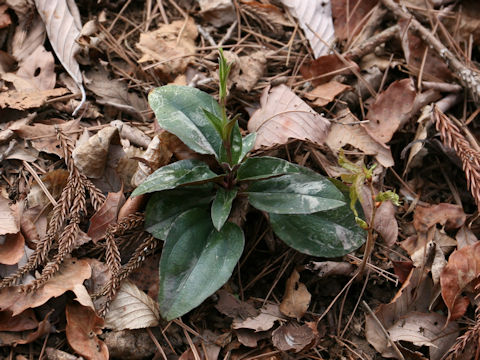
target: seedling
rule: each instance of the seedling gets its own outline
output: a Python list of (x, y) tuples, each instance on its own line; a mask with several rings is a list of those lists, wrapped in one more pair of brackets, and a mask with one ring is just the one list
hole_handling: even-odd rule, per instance
[(227, 282), (244, 249), (244, 234), (239, 226), (228, 220), (237, 198), (246, 197), (253, 207), (266, 213), (275, 234), (288, 245), (305, 254), (324, 257), (337, 257), (353, 251), (362, 245), (365, 240), (365, 232), (356, 224), (354, 215), (349, 207), (349, 198), (325, 177), (307, 168), (273, 157), (248, 157), (255, 142), (255, 133), (242, 137), (236, 116), (230, 119), (227, 115), (227, 80), (230, 67), (220, 49), (219, 66), (220, 89), (218, 102), (210, 95), (193, 87), (170, 85), (157, 88), (149, 94), (149, 103), (155, 114), (160, 127), (172, 133), (197, 153), (213, 155), (219, 166), (210, 167), (202, 161), (193, 159), (181, 160), (158, 169), (152, 174), (133, 192), (132, 196), (148, 193), (153, 193), (147, 205), (145, 216), (146, 228), (154, 237), (165, 241), (160, 261), (159, 303), (162, 316), (168, 320), (181, 316), (197, 306)]

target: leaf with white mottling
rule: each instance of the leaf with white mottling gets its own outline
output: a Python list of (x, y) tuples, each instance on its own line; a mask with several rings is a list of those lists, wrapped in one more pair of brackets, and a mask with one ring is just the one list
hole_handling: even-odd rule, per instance
[(276, 144), (283, 144), (287, 142), (289, 138), (293, 138), (303, 140), (309, 140), (319, 144), (323, 143), (327, 136), (330, 124), (328, 120), (317, 113), (285, 85), (281, 85), (270, 89), (267, 86), (262, 95), (260, 101), (261, 107), (253, 114), (248, 123), (248, 131), (257, 133), (254, 149), (257, 149), (263, 146), (270, 146)]
[(157, 302), (150, 297), (138, 288), (135, 284), (128, 280), (122, 283), (116, 297), (110, 305), (110, 309), (105, 318), (105, 327), (116, 330), (147, 328), (147, 327), (158, 326), (160, 317)]
[(80, 35), (81, 29), (81, 24), (79, 18), (79, 12), (74, 1), (62, 0), (35, 0), (35, 4), (47, 30), (47, 34), (53, 49), (64, 68), (77, 84), (84, 95), (83, 82), (82, 74), (78, 63), (74, 56), (80, 51), (80, 46), (76, 41)]
[(329, 53), (329, 46), (333, 43), (335, 34), (331, 11), (330, 1), (308, 0), (280, 0), (298, 20), (300, 26), (304, 32), (305, 36), (308, 40), (314, 53), (315, 58), (318, 58)]

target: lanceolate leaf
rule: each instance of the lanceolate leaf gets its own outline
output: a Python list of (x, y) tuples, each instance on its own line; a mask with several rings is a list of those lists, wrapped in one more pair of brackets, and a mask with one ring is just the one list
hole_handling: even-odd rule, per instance
[(269, 178), (290, 173), (297, 173), (310, 171), (306, 169), (282, 159), (271, 157), (260, 157), (256, 158), (248, 158), (239, 168), (237, 174), (237, 180), (241, 181), (244, 180), (253, 180)]
[(211, 215), (213, 224), (218, 231), (222, 228), (230, 213), (232, 206), (233, 201), (237, 194), (237, 189), (228, 190), (221, 188), (217, 191), (215, 199), (213, 202), (211, 210)]
[(251, 151), (254, 146), (256, 138), (256, 133), (254, 132), (243, 137), (242, 142), (242, 150), (240, 158), (240, 161), (243, 160), (247, 153)]
[(217, 178), (220, 176), (211, 171), (205, 163), (199, 160), (192, 160), (182, 160), (160, 168), (153, 173), (140, 185), (136, 188), (132, 194), (132, 196), (158, 191), (173, 189), (181, 185), (196, 183)]
[(312, 256), (331, 257), (342, 256), (353, 251), (362, 245), (365, 241), (366, 236), (365, 231), (356, 224), (354, 215), (347, 204), (338, 208), (331, 210), (318, 212), (306, 215), (287, 215), (270, 213), (270, 223), (276, 235), (288, 245), (298, 251)]
[(260, 180), (252, 184), (248, 190), (249, 201), (255, 207), (260, 210), (278, 214), (308, 214), (316, 212), (334, 209), (345, 205), (344, 197), (340, 191), (328, 180), (322, 176), (313, 172), (309, 173), (290, 174), (270, 179)]
[(160, 272), (159, 301), (161, 314), (166, 320), (171, 320), (184, 314), (200, 304), (223, 285), (229, 278), (243, 250), (244, 238), (242, 231), (237, 225), (230, 223), (225, 224), (220, 233), (213, 228), (208, 212), (198, 209), (193, 209), (178, 217), (170, 230), (165, 243), (160, 261)]
[(198, 89), (186, 86), (168, 85), (153, 90), (148, 96), (150, 105), (155, 114), (160, 127), (175, 135), (179, 138), (189, 147), (198, 153), (215, 155), (218, 159), (222, 142), (221, 138), (217, 131), (205, 114), (204, 109), (219, 118), (221, 118), (221, 111), (219, 106), (215, 99), (208, 94)]
[[(231, 134), (230, 142), (231, 150), (231, 165), (238, 164), (242, 159), (242, 136), (237, 122), (233, 127)], [(222, 146), (220, 153), (220, 162), (224, 162), (228, 163), (229, 162), (227, 154), (225, 148)]]
[(207, 210), (208, 206), (215, 196), (212, 184), (206, 184), (199, 186), (195, 186), (176, 189), (155, 193), (150, 199), (147, 205), (145, 215), (145, 229), (155, 237), (162, 240), (166, 239), (170, 227), (179, 215), (195, 207)]

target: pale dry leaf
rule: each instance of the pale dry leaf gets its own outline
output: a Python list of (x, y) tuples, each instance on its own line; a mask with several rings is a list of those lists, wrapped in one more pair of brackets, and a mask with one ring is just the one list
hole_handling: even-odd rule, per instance
[[(41, 45), (34, 50), (32, 54), (24, 59), (20, 64), (19, 68), (16, 73), (16, 75), (29, 81), (32, 85), (31, 89), (36, 90), (49, 90), (54, 88), (56, 83), (55, 62), (54, 58), (51, 52), (48, 51)], [(26, 89), (22, 89), (16, 88), (16, 90), (28, 90)]]
[(279, 309), (278, 305), (274, 304), (267, 304), (262, 308), (260, 310), (260, 314), (254, 317), (249, 317), (245, 319), (237, 318), (233, 319), (232, 328), (237, 329), (246, 328), (255, 330), (256, 332), (261, 331), (266, 331), (272, 328), (276, 321), (281, 321), (285, 319)]
[(309, 270), (317, 272), (317, 277), (324, 278), (332, 276), (337, 276), (339, 275), (344, 276), (348, 276), (352, 274), (355, 269), (354, 265), (347, 262), (327, 261), (321, 262), (311, 262), (306, 266)]
[(120, 120), (115, 120), (110, 122), (110, 125), (118, 128), (119, 132), (121, 138), (129, 140), (132, 144), (143, 147), (146, 150), (152, 139), (148, 136), (142, 131), (136, 127), (130, 125)]
[(311, 298), (311, 295), (305, 285), (299, 281), (300, 275), (296, 269), (294, 269), (291, 275), (286, 282), (285, 292), (281, 303), (279, 306), (279, 310), (285, 315), (300, 320), (306, 312), (309, 306)]
[(43, 106), (48, 99), (52, 97), (58, 97), (67, 94), (68, 90), (64, 88), (55, 88), (55, 89), (36, 91), (21, 91), (11, 90), (4, 92), (0, 93), (0, 108), (9, 108), (19, 110), (26, 110)]
[(315, 59), (330, 52), (330, 47), (333, 43), (335, 34), (332, 17), (330, 1), (306, 0), (280, 0), (298, 20), (300, 26), (304, 32), (305, 36), (308, 40), (313, 51)]
[(151, 327), (159, 324), (160, 317), (158, 303), (138, 288), (135, 284), (126, 279), (122, 284), (115, 298), (111, 304), (105, 318), (105, 326), (113, 330), (136, 329)]
[(307, 99), (311, 100), (313, 105), (318, 106), (324, 106), (334, 100), (338, 95), (347, 90), (351, 88), (349, 85), (346, 85), (334, 80), (332, 80), (324, 84), (319, 85), (312, 90), (304, 94)]
[(0, 264), (12, 265), (17, 264), (22, 257), (25, 253), (24, 247), (25, 245), (25, 240), (22, 234), (19, 232), (15, 234), (8, 234), (5, 236), (5, 240), (0, 246)]
[(69, 344), (75, 352), (81, 355), (88, 360), (109, 360), (109, 353), (106, 344), (97, 337), (97, 335), (102, 333), (102, 329), (104, 324), (104, 320), (96, 314), (93, 309), (74, 303), (67, 304), (65, 313), (67, 322), (66, 327), (66, 336)]
[(161, 25), (157, 30), (140, 34), (140, 39), (136, 46), (143, 54), (137, 62), (141, 63), (153, 61), (158, 63), (155, 68), (167, 75), (173, 75), (184, 71), (191, 61), (191, 56), (196, 53), (195, 39), (199, 35), (193, 19), (189, 17), (184, 20), (176, 20), (169, 24)]
[(211, 24), (216, 27), (220, 27), (229, 24), (233, 23), (236, 19), (236, 14), (234, 5), (232, 0), (198, 0), (200, 7), (201, 12), (200, 13), (205, 20)]
[(283, 144), (287, 142), (289, 138), (293, 138), (301, 140), (309, 140), (320, 145), (326, 138), (330, 124), (328, 120), (316, 112), (302, 100), (285, 85), (280, 85), (272, 88), (267, 87), (263, 92), (260, 101), (261, 106), (251, 117), (248, 123), (248, 131), (257, 133), (254, 149), (257, 149), (263, 146), (271, 146), (275, 144)]
[(390, 167), (394, 165), (394, 161), (390, 149), (383, 146), (372, 138), (371, 137), (360, 124), (355, 124), (358, 120), (355, 116), (349, 112), (342, 114), (340, 119), (332, 124), (328, 135), (325, 141), (328, 146), (335, 152), (337, 152), (346, 145), (350, 145), (360, 150), (367, 155), (374, 155), (377, 161), (384, 167)]
[(35, 0), (35, 4), (40, 15), (44, 23), (50, 43), (55, 53), (66, 71), (70, 75), (82, 92), (82, 101), (84, 101), (86, 96), (83, 86), (83, 77), (78, 63), (75, 57), (81, 49), (77, 41), (80, 35), (81, 27), (81, 23), (79, 23), (79, 12), (75, 2), (66, 0)]
[(272, 332), (272, 341), (274, 346), (281, 351), (285, 351), (294, 350), (296, 353), (301, 351), (310, 345), (315, 339), (315, 334), (311, 327), (306, 324), (302, 325), (293, 322), (289, 322), (280, 326)]
[(9, 205), (9, 201), (0, 195), (0, 235), (15, 233), (19, 232), (19, 224), (15, 216), (14, 212)]
[[(243, 90), (247, 92), (251, 91), (258, 81), (263, 75), (265, 70), (267, 60), (266, 57), (266, 53), (263, 51), (258, 51), (249, 55), (241, 56), (239, 57), (238, 66), (240, 70), (237, 76), (231, 77), (232, 82), (236, 83), (238, 89)], [(237, 66), (234, 63), (233, 66)]]
[(19, 286), (4, 288), (0, 289), (0, 310), (9, 310), (15, 315), (19, 314), (29, 308), (37, 307), (43, 304), (53, 297), (57, 297), (63, 294), (67, 291), (80, 292), (81, 298), (84, 287), (82, 282), (91, 277), (91, 269), (88, 260), (71, 258), (65, 261), (60, 267), (59, 271), (40, 288), (35, 291), (26, 293), (22, 292)]
[(477, 237), (470, 228), (464, 225), (458, 230), (458, 231), (455, 237), (455, 238), (457, 242), (457, 250), (459, 250), (466, 246), (473, 245), (479, 241)]
[(44, 44), (46, 36), (46, 31), (44, 23), (38, 14), (33, 12), (33, 5), (31, 9), (15, 6), (15, 11), (19, 19), (19, 23), (15, 30), (12, 41), (12, 55), (20, 62), (32, 54), (35, 49)]
[(72, 156), (75, 164), (82, 173), (87, 177), (97, 179), (103, 177), (107, 163), (109, 152), (110, 144), (119, 144), (120, 140), (117, 128), (109, 126), (102, 129), (96, 134), (89, 138), (87, 142), (77, 145), (73, 151)]
[(35, 162), (38, 158), (38, 151), (29, 147), (24, 143), (16, 142), (14, 139), (11, 144), (0, 145), (0, 154), (2, 154), (5, 159), (10, 159), (23, 160), (29, 162)]

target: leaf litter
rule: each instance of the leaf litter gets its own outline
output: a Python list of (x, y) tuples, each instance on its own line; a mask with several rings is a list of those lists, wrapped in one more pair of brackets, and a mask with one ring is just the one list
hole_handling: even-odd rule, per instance
[[(474, 348), (480, 332), (478, 305), (478, 252), (480, 188), (480, 149), (477, 138), (479, 83), (477, 61), (479, 7), (473, 0), (458, 4), (440, 0), (431, 2), (379, 0), (283, 1), (233, 1), (229, 0), (120, 2), (104, 1), (44, 1), (8, 0), (0, 6), (0, 77), (3, 85), (0, 94), (0, 271), (0, 357), (58, 358), (59, 354), (90, 359), (123, 358), (168, 358), (195, 359), (283, 357), (344, 359), (417, 358), (475, 358)], [(361, 199), (365, 219), (375, 210), (373, 238), (377, 239), (363, 277), (356, 271), (362, 262), (363, 248), (341, 258), (319, 259), (288, 250), (265, 225), (261, 211), (237, 214), (247, 232), (246, 250), (229, 282), (190, 314), (168, 323), (161, 319), (157, 309), (159, 243), (143, 230), (145, 197), (129, 199), (130, 194), (151, 172), (174, 161), (203, 157), (187, 149), (177, 137), (160, 130), (145, 100), (153, 88), (177, 81), (217, 95), (217, 48), (222, 46), (233, 65), (229, 85), (228, 114), (240, 113), (241, 132), (257, 132), (254, 153), (284, 158), (335, 178), (346, 172), (337, 164), (341, 152), (354, 164), (376, 165), (372, 180), (373, 192)], [(400, 206), (370, 198), (370, 194), (393, 189), (400, 195)]]

